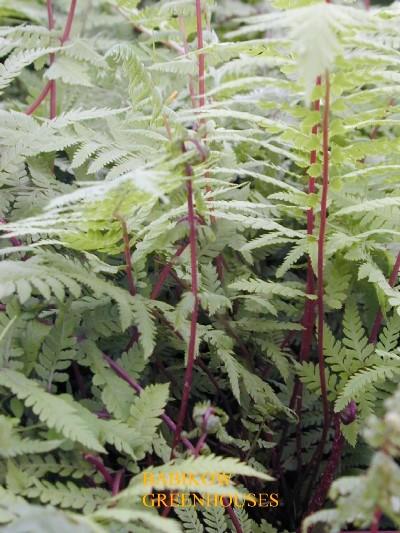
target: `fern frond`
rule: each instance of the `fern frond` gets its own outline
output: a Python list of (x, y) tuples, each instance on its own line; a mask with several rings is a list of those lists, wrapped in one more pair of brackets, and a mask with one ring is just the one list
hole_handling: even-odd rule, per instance
[(34, 413), (46, 424), (50, 427), (55, 429), (67, 438), (80, 443), (84, 446), (96, 451), (101, 452), (105, 451), (92, 429), (79, 415), (78, 409), (72, 406), (61, 397), (52, 395), (42, 390), (36, 382), (27, 378), (22, 374), (10, 369), (4, 368), (0, 370), (0, 385), (9, 389), (19, 398), (23, 400), (27, 407), (31, 407)]

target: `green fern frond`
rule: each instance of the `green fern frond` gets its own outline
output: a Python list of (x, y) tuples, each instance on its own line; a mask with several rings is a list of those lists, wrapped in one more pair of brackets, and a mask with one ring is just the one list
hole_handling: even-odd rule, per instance
[(24, 401), (27, 407), (31, 407), (34, 413), (49, 427), (53, 428), (59, 432), (67, 438), (80, 443), (90, 449), (100, 452), (105, 451), (92, 429), (79, 415), (78, 410), (59, 396), (52, 395), (42, 390), (36, 382), (27, 378), (22, 374), (10, 369), (4, 368), (0, 370), (0, 385), (9, 389), (19, 398)]

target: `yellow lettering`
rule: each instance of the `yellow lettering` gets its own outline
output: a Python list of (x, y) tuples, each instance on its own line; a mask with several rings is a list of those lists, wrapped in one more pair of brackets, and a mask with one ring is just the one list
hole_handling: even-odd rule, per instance
[(244, 506), (245, 505), (244, 500), (242, 500), (237, 496), (235, 494), (234, 499), (234, 504), (236, 508), (242, 509)]
[(153, 486), (155, 482), (155, 478), (153, 473), (152, 472), (148, 473), (144, 472), (143, 477), (143, 484)]
[(249, 507), (255, 507), (257, 504), (257, 500), (254, 493), (250, 493), (246, 495), (246, 499)]
[(226, 508), (232, 505), (232, 496), (225, 496), (220, 498), (220, 505), (225, 508)]
[(194, 493), (193, 496), (193, 501), (194, 505), (198, 504), (203, 507), (204, 505), (204, 498)]
[(158, 493), (157, 496), (157, 507), (161, 507), (161, 503), (163, 506), (164, 507), (168, 507), (168, 504), (166, 503), (167, 495), (166, 493)]
[(259, 506), (262, 507), (267, 507), (269, 506), (269, 502), (268, 495), (267, 493), (259, 493)]
[(275, 493), (271, 493), (270, 496), (270, 501), (271, 507), (277, 507), (279, 504), (279, 494)]
[[(147, 494), (142, 497), (142, 502), (145, 507), (154, 507), (154, 494)], [(147, 502), (147, 498), (149, 497), (151, 498), (151, 502), (149, 505)]]

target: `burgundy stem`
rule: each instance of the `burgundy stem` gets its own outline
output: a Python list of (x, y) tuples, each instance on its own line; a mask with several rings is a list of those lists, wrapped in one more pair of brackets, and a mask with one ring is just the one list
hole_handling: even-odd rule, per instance
[[(57, 99), (56, 80), (50, 80), (45, 86), (34, 102), (26, 109), (25, 113), (29, 115), (33, 114), (50, 92), (50, 119), (55, 118), (57, 114)], [(60, 41), (62, 46), (70, 37), (71, 31), (76, 9), (77, 0), (71, 0), (70, 6), (62, 37)], [(54, 28), (55, 24), (53, 9), (52, 0), (47, 0), (48, 27), (50, 30)], [(50, 54), (50, 66), (55, 60), (55, 54)]]
[(47, 0), (47, 5), (48, 25), (48, 29), (51, 30), (54, 28), (55, 24), (55, 23), (52, 0)]
[[(50, 119), (54, 119), (57, 114), (57, 91), (56, 80), (50, 80), (49, 84), (50, 96), (50, 114), (49, 112)], [(52, 0), (47, 0), (48, 27), (49, 31), (53, 29), (55, 25), (55, 21), (54, 17)], [(55, 53), (50, 53), (49, 58), (50, 65), (54, 64), (55, 58)]]
[[(187, 195), (189, 226), (189, 239), (191, 262), (191, 290), (193, 298), (193, 306), (191, 315), (190, 334), (188, 348), (187, 364), (184, 376), (184, 382), (180, 407), (175, 434), (174, 435), (172, 447), (172, 455), (176, 446), (180, 439), (184, 421), (186, 417), (193, 376), (193, 369), (196, 356), (196, 348), (197, 322), (199, 306), (198, 287), (197, 241), (196, 219), (193, 198), (193, 188), (192, 181), (190, 178), (187, 183)], [(193, 176), (193, 170), (191, 166), (187, 164), (186, 171), (188, 176)]]
[(238, 517), (233, 508), (229, 505), (228, 504), (227, 506), (228, 502), (227, 498), (223, 498), (223, 502), (224, 504), (235, 529), (236, 533), (244, 533), (242, 528)]
[(50, 111), (49, 115), (50, 119), (52, 119), (56, 118), (57, 114), (57, 89), (56, 80), (51, 80), (50, 83)]
[(210, 417), (213, 414), (214, 410), (212, 407), (208, 407), (205, 412), (203, 416), (203, 420), (201, 428), (201, 435), (195, 447), (193, 454), (197, 457), (199, 456), (204, 445), (206, 441), (208, 433), (207, 430), (207, 424)]
[(124, 244), (124, 255), (126, 266), (125, 270), (126, 272), (127, 279), (129, 291), (132, 296), (136, 296), (136, 286), (133, 277), (133, 272), (131, 256), (130, 244), (129, 235), (126, 222), (124, 218), (116, 213), (115, 217), (120, 221), (122, 229), (123, 240)]
[(320, 207), (320, 226), (318, 240), (317, 269), (317, 276), (318, 280), (317, 287), (318, 332), (317, 344), (318, 352), (318, 365), (321, 389), (323, 412), (323, 425), (321, 438), (308, 466), (311, 476), (307, 493), (311, 491), (314, 480), (317, 474), (319, 465), (324, 449), (328, 434), (330, 423), (330, 416), (325, 373), (324, 344), (324, 258), (327, 212), (327, 205), (329, 182), (329, 125), (330, 103), (330, 87), (329, 72), (326, 70), (325, 79), (325, 96), (322, 129), (323, 136), (322, 141), (323, 160), (322, 171), (322, 185)]
[[(316, 304), (315, 300), (306, 299), (302, 323), (304, 328), (300, 347), (299, 358), (300, 363), (309, 360), (315, 319), (315, 308)], [(301, 423), (301, 416), (303, 396), (303, 385), (298, 378), (296, 379), (291, 401), (291, 408), (295, 407), (299, 422), (296, 429), (296, 442), (298, 465), (300, 470), (302, 466), (302, 446)], [(310, 295), (315, 295), (315, 279), (311, 259), (308, 255), (307, 260), (306, 289), (306, 293)], [(307, 235), (312, 236), (314, 232), (315, 216), (312, 206), (307, 212)], [(309, 174), (308, 187), (308, 194), (312, 194), (316, 192), (315, 178)], [(315, 149), (310, 152), (310, 165), (316, 164), (317, 159), (317, 152)], [(320, 111), (320, 101), (318, 98), (313, 104), (313, 109), (318, 112)], [(317, 135), (319, 127), (316, 123), (312, 128), (311, 132), (313, 136)], [(317, 87), (321, 85), (321, 76), (318, 76), (316, 82)]]
[(115, 474), (112, 485), (112, 496), (115, 496), (120, 492), (121, 488), (121, 484), (124, 472), (124, 469), (121, 469)]
[(42, 90), (41, 92), (33, 103), (29, 105), (25, 112), (28, 116), (34, 113), (47, 96), (50, 90), (51, 86), (51, 81), (49, 81)]
[[(205, 54), (200, 52), (198, 56), (198, 79), (199, 103), (200, 108), (205, 105), (205, 94), (206, 90), (205, 85)], [(197, 46), (198, 50), (202, 50), (204, 46), (203, 37), (202, 10), (201, 0), (196, 0), (196, 12), (197, 34)]]
[(318, 276), (317, 295), (318, 323), (318, 347), (319, 369), (324, 419), (323, 434), (325, 440), (328, 432), (329, 422), (329, 408), (325, 372), (324, 347), (324, 261), (325, 241), (327, 217), (327, 205), (329, 182), (329, 125), (330, 103), (330, 85), (329, 74), (327, 70), (325, 77), (325, 96), (322, 129), (323, 137), (322, 141), (323, 153), (322, 186), (320, 212), (320, 225), (318, 241), (317, 276)]
[(333, 419), (335, 431), (331, 453), (326, 467), (318, 487), (318, 489), (314, 494), (309, 505), (306, 516), (315, 512), (323, 506), (336, 472), (341, 456), (344, 444), (344, 438), (341, 432), (340, 423), (340, 414), (335, 414)]
[(171, 261), (166, 264), (161, 272), (157, 281), (152, 290), (151, 295), (151, 299), (157, 299), (166, 280), (173, 268), (173, 264), (174, 260), (181, 256), (188, 246), (188, 243), (184, 243), (178, 248), (173, 257)]
[[(105, 354), (103, 354), (106, 361), (116, 374), (130, 385), (136, 393), (140, 394), (143, 389), (140, 384), (135, 381), (131, 376), (111, 358)], [(228, 501), (224, 499), (224, 505), (235, 528), (236, 533), (244, 533), (239, 520), (233, 508), (228, 503)], [(162, 414), (160, 417), (173, 433), (176, 431), (176, 425), (172, 419), (166, 414)], [(181, 441), (189, 451), (190, 453), (194, 454), (195, 449), (191, 442), (185, 437), (181, 437)]]
[[(383, 318), (383, 312), (379, 309), (376, 315), (371, 331), (369, 338), (369, 342), (375, 344), (377, 341), (378, 335), (382, 324)], [(397, 282), (400, 268), (400, 251), (398, 254), (389, 279), (389, 284), (392, 288)]]
[(103, 477), (110, 489), (112, 490), (113, 486), (113, 478), (104, 465), (104, 464), (100, 458), (95, 456), (91, 454), (85, 454), (84, 457), (85, 460), (93, 465), (96, 469)]
[(61, 43), (62, 45), (67, 41), (69, 40), (74, 19), (77, 2), (77, 0), (71, 0), (70, 6), (63, 34), (61, 38)]
[[(19, 247), (23, 244), (22, 243), (18, 238), (11, 236), (9, 237), (8, 237), (13, 247)], [(7, 220), (3, 218), (0, 218), (0, 224), (7, 224)]]
[(379, 531), (379, 525), (382, 514), (382, 512), (379, 507), (377, 507), (374, 513), (373, 519), (371, 524), (370, 533), (378, 533)]
[[(131, 376), (110, 357), (103, 353), (105, 359), (108, 364), (117, 375), (126, 382), (137, 394), (141, 394), (143, 389), (139, 383), (134, 380)], [(176, 425), (174, 421), (166, 414), (162, 414), (160, 417), (172, 432), (176, 432)], [(194, 447), (190, 441), (186, 438), (182, 436), (181, 440), (188, 450), (193, 451)]]

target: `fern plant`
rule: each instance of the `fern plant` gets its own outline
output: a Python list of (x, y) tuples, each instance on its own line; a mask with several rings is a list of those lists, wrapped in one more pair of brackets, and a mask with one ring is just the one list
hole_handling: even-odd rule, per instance
[[(370, 464), (360, 433), (371, 415), (379, 416), (394, 390), (400, 368), (398, 351), (400, 300), (397, 284), (400, 266), (398, 172), (400, 168), (398, 90), (399, 74), (398, 5), (383, 7), (282, 0), (250, 2), (100, 0), (88, 3), (70, 0), (0, 2), (0, 90), (2, 96), (0, 138), (1, 237), (0, 248), (0, 401), (1, 519), (5, 531), (56, 529), (95, 531), (281, 532), (313, 527), (316, 522), (368, 524), (382, 512), (397, 525), (396, 511), (384, 499), (365, 507), (358, 498), (351, 510), (343, 498), (365, 478), (331, 484), (339, 471), (351, 472)], [(208, 508), (168, 506), (159, 512), (143, 505), (143, 476), (161, 475), (153, 490), (200, 493), (195, 484), (159, 480), (174, 467), (181, 472), (224, 472), (233, 477), (226, 488), (212, 482), (203, 492), (222, 496), (221, 505)], [(280, 505), (275, 508), (240, 504), (247, 494), (279, 492)], [(323, 510), (329, 490), (338, 497), (338, 510)], [(372, 466), (371, 484), (386, 479), (380, 468)]]

